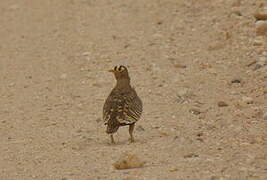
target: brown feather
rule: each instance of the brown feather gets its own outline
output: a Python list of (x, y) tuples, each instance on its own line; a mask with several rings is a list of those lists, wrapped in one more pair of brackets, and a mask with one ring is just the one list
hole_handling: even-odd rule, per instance
[[(103, 117), (104, 121), (107, 126), (107, 128), (106, 132), (110, 134), (111, 133), (115, 133), (121, 125), (122, 126), (129, 125), (134, 123), (138, 121), (140, 119), (142, 112), (142, 102), (140, 98), (138, 96), (135, 90), (131, 87), (130, 82), (130, 80), (127, 69), (123, 71), (122, 72), (120, 68), (115, 67), (114, 70), (120, 70), (116, 76), (116, 72), (115, 71), (115, 76), (117, 80), (117, 84), (116, 85), (106, 100), (103, 109)], [(125, 74), (120, 74), (123, 73)]]

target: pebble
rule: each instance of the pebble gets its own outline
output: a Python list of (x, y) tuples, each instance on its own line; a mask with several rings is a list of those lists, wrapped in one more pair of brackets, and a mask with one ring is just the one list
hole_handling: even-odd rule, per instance
[(256, 20), (267, 20), (267, 8), (264, 9), (260, 11), (255, 13), (254, 16)]
[(170, 167), (169, 170), (169, 172), (175, 172), (179, 170), (177, 167)]
[(201, 112), (199, 109), (193, 108), (189, 110), (189, 112), (195, 115), (199, 115)]
[(256, 35), (259, 36), (267, 35), (267, 21), (264, 21), (260, 20), (262, 21), (257, 21), (256, 24)]
[(254, 40), (254, 41), (253, 45), (256, 46), (262, 46), (265, 42), (265, 41), (264, 37), (260, 36), (257, 36)]
[(253, 70), (255, 71), (263, 67), (262, 65), (258, 64), (256, 64)]
[(223, 101), (219, 101), (218, 104), (219, 107), (225, 107), (229, 105), (227, 103)]
[(15, 83), (12, 83), (8, 84), (8, 87), (12, 87), (15, 86)]
[(187, 66), (182, 64), (174, 64), (174, 67), (177, 68), (181, 68), (182, 69), (187, 68)]
[(241, 80), (239, 79), (235, 79), (230, 82), (232, 83), (241, 83)]
[(232, 14), (236, 15), (237, 16), (242, 16), (242, 14), (239, 8), (235, 7), (233, 7), (232, 10)]
[(159, 136), (162, 137), (169, 136), (169, 134), (165, 133), (167, 132), (159, 131)]
[(184, 158), (192, 158), (199, 157), (199, 155), (194, 153), (190, 153), (186, 155), (184, 155)]
[(98, 83), (93, 83), (92, 86), (97, 87), (102, 87), (102, 84)]
[(243, 97), (242, 100), (245, 104), (252, 104), (254, 102), (253, 99), (254, 98), (248, 97)]
[(260, 57), (258, 61), (257, 61), (255, 66), (254, 69), (255, 70), (257, 70), (263, 67), (267, 64), (267, 58), (265, 57)]
[(263, 114), (263, 119), (266, 120), (267, 120), (267, 112)]
[(84, 52), (83, 54), (82, 52), (82, 56), (88, 56), (92, 53), (88, 52)]
[(140, 168), (144, 166), (145, 162), (136, 155), (131, 153), (126, 153), (122, 155), (113, 165), (115, 168), (115, 169), (119, 170), (126, 169), (136, 168)]

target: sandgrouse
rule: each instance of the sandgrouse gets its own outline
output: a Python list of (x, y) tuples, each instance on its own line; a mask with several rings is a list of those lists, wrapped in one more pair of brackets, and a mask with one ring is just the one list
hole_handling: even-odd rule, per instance
[(134, 142), (133, 132), (135, 124), (140, 118), (142, 111), (142, 101), (138, 96), (135, 90), (131, 87), (130, 83), (130, 79), (127, 68), (121, 65), (122, 66), (116, 66), (108, 72), (113, 72), (117, 81), (116, 85), (111, 92), (106, 100), (104, 104), (103, 111), (103, 117), (104, 121), (107, 126), (106, 133), (110, 135), (111, 143), (115, 143), (114, 142), (113, 134), (117, 131), (120, 126), (125, 126), (129, 125), (130, 142)]

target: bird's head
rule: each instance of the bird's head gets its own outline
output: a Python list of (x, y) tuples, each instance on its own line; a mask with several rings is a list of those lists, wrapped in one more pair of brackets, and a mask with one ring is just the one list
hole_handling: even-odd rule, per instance
[(118, 66), (116, 66), (112, 69), (108, 71), (110, 72), (113, 72), (115, 76), (115, 77), (117, 80), (124, 79), (130, 79), (129, 76), (128, 71), (126, 67), (122, 65)]

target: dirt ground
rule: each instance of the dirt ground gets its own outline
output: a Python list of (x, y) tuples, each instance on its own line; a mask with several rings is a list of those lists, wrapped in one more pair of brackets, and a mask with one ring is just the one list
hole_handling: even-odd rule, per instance
[[(151, 1), (137, 0), (21, 0), (0, 0), (0, 77), (1, 81), (0, 94), (0, 180), (92, 180), (97, 179), (120, 180), (160, 180), (164, 179), (173, 180), (267, 180), (267, 66), (258, 63), (267, 59), (267, 36), (256, 36), (254, 12), (263, 6), (264, 0), (218, 0), (155, 0)], [(115, 136), (116, 145), (110, 145), (102, 119), (102, 108), (105, 100), (115, 83), (115, 79), (107, 70), (120, 63), (129, 67), (132, 84), (143, 101), (144, 107), (142, 118), (137, 124), (135, 135), (136, 143), (128, 143), (129, 134), (126, 127), (121, 128)], [(117, 170), (113, 167), (114, 162), (124, 153), (132, 153), (146, 162), (144, 167), (135, 169)]]

